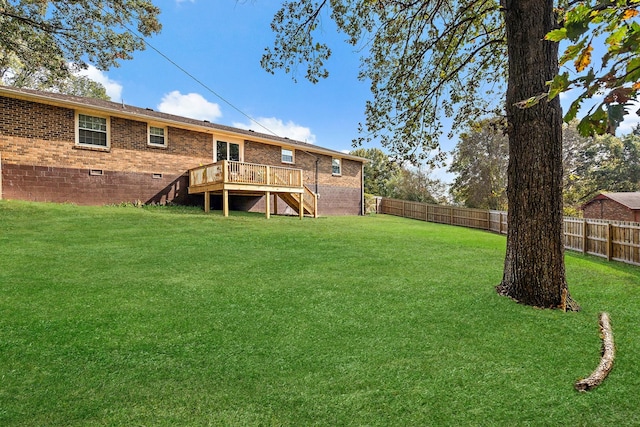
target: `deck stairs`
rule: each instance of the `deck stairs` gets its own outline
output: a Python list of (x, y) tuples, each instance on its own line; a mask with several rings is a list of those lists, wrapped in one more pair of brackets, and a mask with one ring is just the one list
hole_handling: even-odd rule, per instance
[[(309, 215), (314, 217), (318, 217), (317, 210), (317, 198), (318, 196), (305, 185), (304, 188), (305, 189), (304, 193), (303, 205), (304, 215)], [(278, 193), (279, 198), (282, 200), (297, 213), (299, 214), (300, 202), (300, 193)]]

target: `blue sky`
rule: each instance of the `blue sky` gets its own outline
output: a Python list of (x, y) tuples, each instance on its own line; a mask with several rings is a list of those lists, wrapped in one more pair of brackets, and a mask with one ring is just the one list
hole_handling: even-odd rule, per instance
[(281, 4), (271, 0), (155, 0), (155, 4), (161, 8), (162, 33), (146, 41), (203, 83), (220, 97), (211, 92), (176, 67), (151, 48), (135, 53), (133, 60), (123, 62), (119, 68), (113, 68), (104, 74), (90, 69), (90, 76), (104, 84), (113, 100), (137, 106), (211, 121), (216, 123), (268, 132), (235, 109), (253, 118), (280, 136), (286, 136), (340, 151), (352, 149), (351, 142), (357, 135), (357, 126), (363, 119), (364, 104), (369, 94), (367, 83), (357, 80), (360, 54), (344, 42), (344, 36), (337, 33), (328, 17), (324, 21), (327, 26), (323, 31), (332, 45), (333, 55), (329, 63), (330, 77), (314, 85), (304, 79), (304, 68), (297, 73), (297, 84), (288, 73), (279, 72), (272, 76), (260, 67), (260, 61), (264, 48), (272, 44), (274, 36), (270, 28), (271, 19)]
[[(345, 36), (337, 32), (329, 17), (324, 17), (321, 30), (333, 53), (328, 65), (330, 76), (314, 85), (304, 79), (305, 68), (300, 69), (295, 83), (290, 75), (278, 70), (274, 76), (260, 68), (260, 59), (265, 48), (273, 43), (274, 36), (270, 28), (271, 19), (282, 3), (274, 0), (154, 0), (162, 12), (160, 18), (164, 29), (160, 34), (147, 40), (153, 46), (208, 87), (204, 87), (151, 48), (134, 54), (133, 60), (123, 62), (120, 67), (103, 72), (93, 69), (88, 70), (89, 76), (105, 85), (112, 100), (137, 106), (210, 121), (221, 124), (268, 133), (264, 127), (279, 135), (341, 151), (352, 150), (351, 141), (358, 136), (358, 123), (364, 121), (364, 105), (370, 95), (368, 83), (357, 80), (361, 52), (344, 42)], [(620, 133), (628, 133), (640, 119), (635, 115), (623, 123)], [(433, 172), (433, 176), (450, 182), (453, 178), (443, 167)], [(440, 142), (444, 152), (453, 150), (457, 141), (444, 138)], [(571, 93), (560, 95), (566, 112), (571, 101)], [(247, 115), (264, 125), (257, 126)]]

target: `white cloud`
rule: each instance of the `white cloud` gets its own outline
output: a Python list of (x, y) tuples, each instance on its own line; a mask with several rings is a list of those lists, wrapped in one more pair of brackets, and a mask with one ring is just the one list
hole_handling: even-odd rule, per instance
[[(628, 134), (632, 132), (634, 127), (640, 124), (640, 116), (636, 113), (640, 107), (640, 99), (630, 102), (631, 106), (628, 108), (629, 114), (624, 115), (624, 121), (620, 124), (616, 130), (616, 135), (620, 136)], [(598, 93), (589, 99), (585, 100), (577, 114), (577, 118), (580, 119), (584, 117), (594, 106), (598, 106), (603, 101), (605, 97), (603, 93)], [(568, 101), (565, 106), (563, 103), (563, 112), (566, 113), (570, 105)], [(574, 100), (569, 98), (565, 98), (565, 100)]]
[(218, 104), (209, 102), (201, 95), (196, 93), (182, 94), (178, 91), (173, 91), (165, 95), (157, 108), (161, 112), (178, 115), (195, 119), (215, 121), (221, 117), (222, 113)]
[(561, 102), (569, 101), (569, 102), (573, 100), (574, 93), (572, 92), (576, 89), (572, 88), (568, 90), (560, 93), (559, 96), (559, 100), (560, 98)]
[(630, 103), (631, 105), (629, 109), (630, 113), (624, 117), (624, 121), (621, 123), (616, 132), (617, 136), (628, 134), (632, 132), (634, 127), (640, 124), (640, 116), (636, 113), (640, 107), (640, 101), (635, 101)]
[(191, 3), (195, 3), (195, 0), (176, 0), (176, 3), (179, 4), (183, 3), (187, 1)]
[(273, 117), (268, 118), (264, 117), (260, 117), (255, 120), (263, 125), (261, 126), (251, 121), (249, 124), (237, 122), (233, 124), (234, 127), (247, 130), (252, 130), (259, 132), (266, 133), (266, 128), (270, 131), (281, 137), (287, 137), (294, 140), (306, 142), (314, 145), (316, 141), (316, 136), (311, 132), (310, 128), (299, 125), (292, 121), (284, 122), (280, 119)]
[(94, 81), (99, 83), (103, 85), (105, 89), (107, 94), (111, 99), (112, 101), (117, 102), (121, 101), (123, 86), (117, 82), (111, 79), (103, 72), (91, 65), (87, 69), (83, 69), (77, 72), (80, 75), (85, 76)]

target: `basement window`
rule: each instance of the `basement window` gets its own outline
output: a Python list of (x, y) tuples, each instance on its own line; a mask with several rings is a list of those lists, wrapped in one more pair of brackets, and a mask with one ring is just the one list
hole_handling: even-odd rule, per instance
[(100, 176), (104, 175), (104, 171), (100, 169), (90, 169), (89, 171), (89, 175), (94, 176)]

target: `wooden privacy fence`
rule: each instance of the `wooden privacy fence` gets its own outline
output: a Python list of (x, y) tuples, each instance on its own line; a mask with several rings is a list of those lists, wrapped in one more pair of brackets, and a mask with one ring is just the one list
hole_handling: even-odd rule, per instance
[[(564, 248), (630, 264), (640, 265), (640, 223), (564, 217)], [(377, 212), (425, 221), (480, 229), (503, 234), (507, 234), (507, 212), (438, 205), (384, 198), (380, 198)]]

